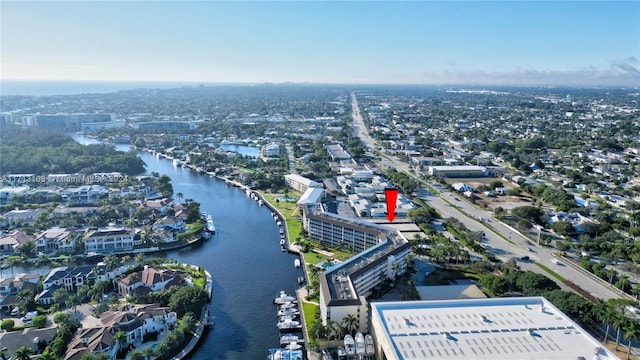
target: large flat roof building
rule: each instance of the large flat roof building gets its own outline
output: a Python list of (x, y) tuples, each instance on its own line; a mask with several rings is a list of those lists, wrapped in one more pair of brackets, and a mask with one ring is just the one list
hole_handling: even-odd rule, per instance
[(433, 176), (437, 176), (453, 178), (458, 177), (484, 177), (488, 175), (487, 168), (485, 167), (473, 165), (454, 165), (450, 166), (444, 165), (442, 166), (429, 166), (428, 171), (429, 175)]
[(371, 303), (371, 330), (376, 346), (376, 359), (398, 360), (443, 359), (507, 360), (526, 359), (564, 360), (569, 359), (619, 359), (578, 325), (543, 297), (518, 297), (512, 298), (474, 299), (429, 301), (383, 302)]

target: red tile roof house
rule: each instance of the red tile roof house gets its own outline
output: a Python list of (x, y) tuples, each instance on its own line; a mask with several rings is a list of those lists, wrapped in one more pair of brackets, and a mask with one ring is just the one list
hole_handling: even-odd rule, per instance
[(121, 296), (135, 295), (139, 290), (138, 289), (143, 287), (155, 292), (170, 286), (175, 285), (179, 286), (185, 284), (184, 277), (185, 273), (180, 270), (159, 270), (145, 265), (142, 271), (133, 273), (118, 281), (118, 291)]
[(114, 335), (120, 331), (126, 333), (126, 340), (124, 346), (140, 343), (146, 334), (155, 332), (164, 333), (177, 323), (177, 314), (167, 307), (162, 307), (157, 304), (142, 304), (134, 305), (126, 304), (114, 311), (106, 311), (100, 315), (101, 326), (90, 328), (81, 329), (68, 345), (64, 360), (79, 360), (83, 354), (89, 352), (94, 354), (101, 353), (107, 353), (113, 359), (120, 345), (114, 342)]

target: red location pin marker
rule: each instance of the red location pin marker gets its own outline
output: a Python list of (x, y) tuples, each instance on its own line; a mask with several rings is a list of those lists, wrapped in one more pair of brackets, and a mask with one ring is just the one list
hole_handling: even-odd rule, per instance
[(396, 212), (395, 212), (398, 195), (398, 189), (391, 188), (387, 188), (386, 190), (385, 188), (385, 193), (387, 209), (386, 215), (389, 221), (392, 223), (396, 216)]

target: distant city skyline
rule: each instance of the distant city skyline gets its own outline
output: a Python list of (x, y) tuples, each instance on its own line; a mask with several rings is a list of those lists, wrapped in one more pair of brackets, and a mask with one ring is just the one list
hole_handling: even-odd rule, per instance
[(0, 80), (140, 81), (214, 83), (308, 82), (317, 83), (507, 85), (610, 86), (640, 86), (640, 2), (557, 1), (383, 2), (234, 2), (201, 1), (187, 2), (157, 1), (130, 2), (122, 1), (45, 1), (35, 2), (1, 1)]

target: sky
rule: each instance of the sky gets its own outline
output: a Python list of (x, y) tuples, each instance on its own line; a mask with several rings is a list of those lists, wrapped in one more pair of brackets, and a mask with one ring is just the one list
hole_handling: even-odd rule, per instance
[(209, 1), (38, 1), (34, 2), (1, 0), (0, 5), (0, 80), (62, 80), (214, 82), (298, 82), (331, 83), (515, 85), (640, 86), (640, 1), (495, 1), (413, 1), (409, 2), (357, 1), (324, 2), (304, 1), (271, 2)]

